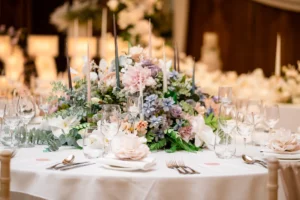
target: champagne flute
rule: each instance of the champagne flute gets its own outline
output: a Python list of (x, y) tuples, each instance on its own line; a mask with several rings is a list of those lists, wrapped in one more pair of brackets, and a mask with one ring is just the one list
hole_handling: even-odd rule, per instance
[(4, 114), (4, 123), (9, 127), (10, 135), (10, 147), (15, 148), (18, 144), (17, 140), (16, 140), (14, 131), (18, 126), (20, 124), (21, 120), (17, 113), (17, 106), (11, 101), (6, 104), (6, 108)]
[(111, 142), (114, 137), (118, 133), (121, 121), (121, 110), (119, 105), (111, 104), (107, 104), (102, 106), (102, 110), (101, 111), (102, 115), (101, 122), (101, 132), (105, 137), (109, 144), (108, 145), (109, 148), (108, 149), (107, 154), (111, 152)]
[(30, 96), (21, 96), (19, 99), (17, 107), (17, 112), (19, 117), (24, 125), (25, 131), (24, 136), (23, 134), (24, 139), (20, 141), (23, 141), (21, 145), (26, 148), (31, 147), (35, 146), (34, 145), (30, 140), (27, 127), (29, 123), (35, 115), (36, 111), (35, 108), (35, 104)]
[(264, 120), (266, 124), (269, 128), (269, 133), (271, 133), (273, 132), (276, 125), (279, 121), (280, 117), (279, 108), (278, 104), (266, 104), (264, 108)]

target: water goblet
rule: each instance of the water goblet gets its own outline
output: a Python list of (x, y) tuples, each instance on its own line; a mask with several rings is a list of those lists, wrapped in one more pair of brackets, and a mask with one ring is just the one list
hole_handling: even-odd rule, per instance
[(234, 104), (230, 103), (225, 103), (227, 104), (221, 104), (219, 112), (219, 116), (218, 121), (219, 127), (218, 134), (221, 139), (220, 141), (215, 143), (214, 149), (216, 154), (219, 158), (230, 158), (234, 155), (236, 150), (235, 143), (235, 137), (234, 130), (236, 127), (236, 119), (235, 121), (236, 115), (236, 107)]
[(103, 134), (101, 132), (98, 128), (97, 130), (97, 126), (93, 126), (87, 128), (83, 136), (83, 143), (82, 145), (84, 156), (89, 159), (93, 159), (97, 158), (102, 157), (104, 150), (104, 143), (105, 143)]
[(107, 104), (102, 106), (101, 114), (102, 114), (101, 118), (101, 122), (100, 129), (101, 127), (101, 132), (105, 137), (105, 138), (108, 142), (108, 149), (107, 153), (110, 153), (111, 151), (111, 142), (115, 135), (117, 135), (118, 132), (120, 127), (121, 119), (121, 111), (119, 105), (109, 104)]
[(279, 108), (278, 104), (266, 104), (264, 107), (264, 121), (268, 127), (269, 129), (269, 133), (272, 133), (276, 125), (279, 121), (280, 117)]
[(46, 116), (49, 112), (50, 106), (50, 101), (49, 101), (47, 96), (40, 96), (38, 97), (37, 98), (37, 102), (39, 107), (44, 113)]
[(219, 87), (218, 94), (219, 102), (222, 103), (228, 103), (232, 102), (232, 87), (222, 86), (223, 87)]
[(19, 118), (20, 116), (21, 121), (24, 125), (24, 129), (25, 129), (24, 133), (21, 133), (20, 136), (21, 143), (21, 147), (27, 148), (29, 147), (33, 147), (34, 145), (31, 140), (28, 132), (27, 127), (29, 123), (35, 115), (36, 111), (35, 108), (35, 104), (30, 96), (21, 96), (19, 99), (17, 107), (17, 111)]
[(253, 120), (252, 121), (253, 114), (248, 112), (237, 111), (236, 121), (237, 127), (236, 129), (239, 134), (243, 137), (244, 147), (244, 154), (246, 154), (247, 141), (247, 137), (249, 137), (251, 133), (252, 133), (254, 129)]
[(7, 143), (6, 145), (10, 146), (12, 148), (16, 148), (17, 144), (18, 146), (18, 142), (16, 139), (15, 131), (16, 129), (19, 125), (21, 121), (21, 120), (17, 113), (17, 106), (11, 101), (6, 104), (6, 108), (4, 114), (4, 124), (8, 126), (10, 138), (10, 141), (6, 141)]
[(250, 115), (249, 116), (253, 123), (254, 127), (258, 124), (263, 120), (263, 104), (262, 100), (256, 99), (249, 99), (247, 105), (247, 111)]

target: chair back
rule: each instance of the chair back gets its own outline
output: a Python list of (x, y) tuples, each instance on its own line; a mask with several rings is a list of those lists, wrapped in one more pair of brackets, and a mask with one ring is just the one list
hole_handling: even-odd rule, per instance
[(281, 163), (275, 158), (269, 158), (268, 161), (268, 181), (267, 185), (268, 191), (268, 200), (277, 200), (278, 198), (278, 173), (282, 181), (282, 186), (287, 200), (299, 200), (300, 198), (300, 162)]
[(10, 163), (12, 152), (8, 150), (4, 150), (0, 152), (1, 170), (0, 182), (1, 184), (0, 196), (0, 200), (9, 200), (10, 198)]

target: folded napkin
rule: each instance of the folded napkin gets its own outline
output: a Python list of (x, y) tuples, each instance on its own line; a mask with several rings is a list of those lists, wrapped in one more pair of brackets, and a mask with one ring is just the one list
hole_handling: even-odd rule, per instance
[(156, 161), (155, 158), (147, 157), (143, 159), (138, 161), (128, 160), (121, 160), (116, 157), (113, 155), (107, 157), (98, 159), (99, 163), (108, 165), (113, 166), (127, 168), (131, 168), (143, 170), (148, 170), (155, 166), (156, 165)]
[(275, 157), (280, 160), (300, 160), (300, 151), (288, 152), (282, 152), (280, 153), (273, 151), (269, 149), (264, 149), (263, 151), (262, 149), (262, 154), (264, 158), (273, 157)]

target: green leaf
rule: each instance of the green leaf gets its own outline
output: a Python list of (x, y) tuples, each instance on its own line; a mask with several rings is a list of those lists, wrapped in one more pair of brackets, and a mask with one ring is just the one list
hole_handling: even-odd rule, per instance
[(162, 139), (157, 142), (155, 142), (149, 145), (151, 146), (149, 147), (151, 151), (153, 151), (161, 149), (166, 146), (166, 142), (167, 143), (165, 138)]

